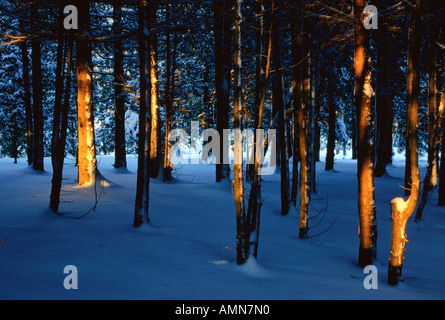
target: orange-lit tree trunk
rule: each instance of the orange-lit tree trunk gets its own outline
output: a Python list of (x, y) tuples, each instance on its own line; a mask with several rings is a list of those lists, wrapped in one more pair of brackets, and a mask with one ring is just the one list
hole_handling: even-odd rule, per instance
[(243, 159), (242, 136), (241, 128), (242, 114), (242, 97), (241, 60), (241, 21), (242, 23), (241, 8), (242, 0), (236, 0), (234, 3), (234, 53), (233, 57), (234, 61), (234, 99), (233, 103), (234, 119), (234, 162), (233, 166), (234, 170), (234, 179), (233, 183), (235, 208), (236, 210), (237, 234), (236, 238), (237, 248), (237, 263), (242, 264), (246, 262), (249, 256), (248, 249), (248, 229), (249, 224), (246, 220), (246, 215), (244, 203)]
[(302, 95), (301, 104), (299, 105), (298, 114), (299, 143), (300, 157), (300, 209), (299, 232), (299, 239), (307, 237), (308, 225), (308, 214), (310, 190), (309, 171), (308, 135), (309, 131), (309, 108), (310, 80), (310, 74), (309, 43), (308, 45), (309, 37), (307, 31), (307, 23), (306, 18), (302, 13), (303, 25), (303, 55), (301, 63), (302, 73)]
[(354, 25), (355, 47), (354, 63), (355, 67), (355, 100), (357, 123), (357, 159), (358, 193), (359, 229), (359, 265), (363, 267), (370, 264), (375, 260), (376, 254), (376, 245), (377, 233), (374, 188), (374, 171), (373, 156), (374, 150), (371, 123), (372, 101), (373, 91), (371, 83), (371, 66), (369, 38), (368, 30), (364, 28), (364, 9), (366, 4), (364, 0), (354, 0)]
[(150, 162), (150, 147), (151, 123), (151, 82), (150, 78), (151, 74), (150, 47), (150, 6), (148, 0), (138, 0), (138, 32), (139, 54), (140, 83), (139, 116), (138, 153), (137, 186), (136, 195), (134, 220), (133, 225), (137, 227), (150, 222), (149, 215), (149, 202)]
[[(171, 131), (171, 124), (173, 120), (174, 116), (173, 109), (174, 86), (175, 80), (175, 64), (176, 58), (177, 36), (176, 32), (174, 33), (173, 48), (173, 55), (171, 49), (171, 35), (170, 31), (167, 31), (166, 40), (166, 78), (165, 101), (165, 131), (164, 152), (164, 156), (163, 181), (170, 181), (172, 177), (172, 169), (170, 157), (170, 149), (171, 143), (169, 139), (169, 135)], [(167, 4), (166, 13), (166, 17), (168, 21), (170, 19), (171, 11), (170, 4)]]
[(411, 190), (409, 198), (406, 201), (402, 198), (396, 198), (391, 201), (391, 210), (392, 232), (388, 273), (388, 283), (392, 285), (397, 284), (402, 272), (402, 268), (405, 248), (405, 244), (407, 240), (405, 231), (407, 221), (415, 209), (419, 198), (420, 188), (420, 179), (418, 163), (418, 147), (417, 142), (418, 120), (418, 114), (420, 83), (419, 69), (420, 51), (419, 40), (420, 40), (421, 4), (421, 0), (417, 0), (414, 10), (411, 17), (411, 23), (409, 31), (409, 37), (407, 89), (407, 98), (408, 102), (407, 109), (407, 145), (409, 152), (406, 156), (409, 157), (411, 180)]
[[(432, 190), (433, 185), (431, 182), (432, 175), (437, 174), (434, 170), (434, 167), (430, 161), (432, 161), (432, 157), (429, 152), (428, 157), (428, 161), (427, 170), (424, 181), (421, 199), (416, 212), (415, 221), (420, 222), (425, 207), (431, 190)], [(439, 107), (437, 116), (435, 120), (436, 121), (433, 127), (432, 138), (432, 143), (433, 155), (437, 154), (440, 143), (439, 137), (440, 139), (441, 124), (443, 119), (445, 106), (445, 95), (442, 91)]]
[(78, 181), (79, 185), (88, 185), (94, 183), (97, 175), (97, 166), (95, 144), (94, 121), (93, 98), (92, 71), (92, 66), (91, 43), (87, 38), (89, 35), (90, 24), (89, 1), (77, 1), (76, 5), (79, 13), (78, 21), (79, 25), (78, 34), (79, 38), (77, 42), (77, 65), (76, 69), (77, 77), (77, 95), (78, 129)]
[[(151, 68), (150, 69), (151, 93), (150, 97), (151, 99), (151, 135), (150, 158), (150, 177), (155, 178), (159, 175), (160, 161), (159, 155), (161, 126), (160, 119), (160, 111), (158, 103), (158, 83), (157, 50), (157, 37), (155, 33), (150, 33), (150, 49), (149, 51)], [(151, 25), (156, 24), (156, 4), (151, 4), (150, 17)]]

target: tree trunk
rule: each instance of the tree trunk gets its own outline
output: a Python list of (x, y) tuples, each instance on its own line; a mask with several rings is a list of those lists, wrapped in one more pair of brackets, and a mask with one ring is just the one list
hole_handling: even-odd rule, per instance
[[(23, 84), (24, 96), (23, 98), (25, 107), (25, 117), (26, 131), (25, 135), (26, 139), (26, 147), (27, 159), (28, 165), (31, 165), (33, 161), (33, 117), (32, 112), (31, 93), (31, 89), (29, 71), (28, 41), (24, 41), (20, 43), (22, 59)], [(20, 28), (24, 31), (26, 28), (24, 20), (20, 20)], [(24, 16), (28, 16), (26, 11), (23, 12)]]
[(97, 175), (97, 166), (95, 144), (94, 119), (93, 96), (92, 71), (92, 61), (91, 44), (89, 40), (85, 38), (89, 34), (90, 26), (89, 2), (85, 1), (77, 1), (77, 10), (83, 14), (79, 15), (78, 21), (79, 25), (78, 34), (80, 38), (77, 42), (77, 65), (76, 69), (77, 75), (77, 91), (78, 125), (78, 181), (79, 185), (90, 185), (94, 183)]
[(331, 80), (328, 85), (328, 126), (328, 133), (327, 152), (326, 157), (325, 170), (330, 170), (334, 168), (335, 147), (336, 135), (336, 107), (334, 97), (335, 89), (334, 91), (335, 86), (332, 80)]
[(52, 185), (50, 199), (50, 209), (56, 214), (59, 210), (61, 184), (62, 186), (63, 169), (68, 121), (69, 106), (71, 82), (72, 53), (73, 45), (73, 40), (70, 35), (68, 45), (68, 61), (64, 102), (62, 98), (64, 71), (63, 53), (67, 50), (64, 39), (63, 18), (64, 1), (59, 1), (59, 25), (57, 62), (56, 79), (56, 95), (54, 109), (53, 136), (52, 141), (52, 160), (53, 172)]
[[(158, 103), (158, 72), (157, 59), (158, 53), (157, 42), (157, 35), (154, 33), (150, 33), (150, 46), (149, 50), (151, 67), (150, 71), (151, 91), (151, 135), (150, 158), (150, 178), (157, 178), (160, 166), (160, 146), (161, 132), (160, 111)], [(151, 25), (156, 24), (156, 20), (157, 4), (151, 4), (150, 17)]]
[(248, 242), (249, 246), (248, 252), (250, 256), (257, 258), (259, 238), (260, 216), (262, 204), (261, 197), (261, 157), (260, 152), (261, 148), (260, 144), (262, 143), (260, 133), (262, 129), (264, 104), (267, 90), (267, 83), (269, 79), (271, 54), (272, 50), (272, 38), (271, 23), (267, 32), (268, 36), (268, 42), (266, 60), (266, 65), (264, 71), (262, 60), (263, 54), (264, 16), (264, 4), (263, 0), (259, 0), (257, 4), (258, 21), (257, 38), (257, 76), (262, 78), (255, 83), (260, 87), (256, 88), (257, 100), (255, 116), (256, 131), (254, 143), (254, 166), (251, 189), (248, 202), (247, 217), (247, 221), (250, 225)]
[(135, 206), (135, 212), (133, 225), (137, 227), (150, 222), (149, 215), (149, 196), (150, 168), (150, 151), (151, 119), (151, 92), (152, 94), (150, 77), (151, 75), (150, 42), (151, 38), (149, 33), (150, 27), (150, 6), (148, 0), (138, 0), (138, 30), (140, 82), (139, 121), (138, 161), (137, 178), (137, 186)]
[[(422, 217), (424, 208), (428, 200), (430, 192), (433, 188), (433, 184), (431, 182), (432, 175), (435, 174), (433, 165), (431, 165), (430, 158), (430, 152), (428, 155), (429, 159), (428, 162), (426, 175), (424, 181), (421, 199), (416, 213), (415, 221), (419, 223)], [(439, 107), (435, 125), (433, 126), (432, 139), (432, 144), (431, 146), (433, 151), (432, 154), (438, 153), (439, 146), (440, 142), (439, 137), (440, 139), (441, 124), (444, 117), (445, 101), (445, 93), (442, 91), (441, 97), (441, 101)]]
[(373, 139), (372, 134), (371, 123), (372, 101), (373, 91), (371, 83), (371, 66), (369, 38), (369, 32), (363, 27), (365, 0), (354, 0), (354, 14), (355, 20), (354, 24), (355, 46), (354, 65), (355, 63), (355, 100), (357, 119), (357, 158), (358, 192), (359, 230), (359, 265), (363, 267), (372, 264), (376, 257), (376, 245), (377, 233), (374, 188), (374, 173), (373, 156), (374, 148), (372, 144)]
[(388, 273), (388, 283), (392, 285), (397, 284), (402, 273), (402, 267), (403, 263), (406, 239), (406, 235), (405, 230), (407, 221), (415, 209), (418, 201), (420, 190), (420, 180), (418, 162), (418, 149), (417, 142), (418, 120), (418, 114), (420, 83), (419, 69), (420, 51), (419, 43), (420, 37), (421, 7), (421, 1), (417, 0), (416, 5), (411, 17), (411, 25), (409, 31), (408, 71), (407, 84), (407, 97), (408, 101), (407, 112), (407, 145), (409, 152), (406, 157), (409, 158), (411, 177), (411, 192), (407, 202), (402, 198), (396, 198), (391, 201), (391, 210), (392, 232)]
[(439, 193), (438, 200), (438, 205), (441, 206), (445, 206), (445, 124), (443, 124), (442, 127), (442, 145), (440, 166), (439, 175), (439, 182), (438, 195)]
[(293, 150), (292, 173), (291, 201), (296, 208), (299, 181), (298, 168), (298, 163), (300, 159), (299, 132), (298, 119), (298, 112), (302, 103), (302, 73), (301, 62), (303, 58), (302, 55), (302, 27), (301, 23), (298, 23), (298, 10), (292, 6), (290, 10), (290, 15), (294, 17), (291, 21), (291, 29), (292, 71), (293, 102), (293, 112), (292, 116), (293, 128)]
[(392, 74), (389, 61), (390, 43), (389, 39), (390, 35), (383, 23), (381, 30), (382, 33), (378, 39), (377, 80), (376, 125), (376, 152), (375, 177), (382, 177), (386, 172), (386, 166), (392, 162), (392, 132), (393, 110), (393, 97), (390, 76)]
[[(126, 168), (127, 165), (126, 160), (126, 151), (125, 128), (125, 97), (123, 91), (124, 82), (123, 59), (123, 50), (122, 46), (123, 44), (122, 39), (117, 39), (114, 43), (114, 92), (115, 114), (115, 159), (114, 168)], [(119, 37), (122, 33), (122, 10), (120, 4), (115, 3), (113, 6), (113, 34)]]
[[(31, 44), (32, 48), (32, 80), (33, 102), (34, 131), (33, 138), (33, 170), (44, 171), (44, 145), (43, 138), (44, 140), (43, 123), (43, 104), (42, 100), (43, 98), (42, 94), (43, 90), (42, 80), (41, 57), (41, 44), (39, 39), (33, 39)], [(37, 25), (40, 18), (39, 8), (39, 4), (33, 4), (31, 8), (31, 16), (33, 20), (33, 24), (36, 30), (38, 29)]]
[(246, 217), (244, 203), (243, 161), (242, 134), (241, 130), (242, 112), (242, 97), (241, 60), (241, 22), (242, 24), (241, 8), (242, 0), (235, 0), (234, 13), (234, 54), (233, 58), (234, 62), (234, 101), (233, 105), (234, 117), (234, 162), (233, 166), (234, 170), (234, 199), (236, 211), (237, 233), (236, 239), (237, 247), (237, 263), (242, 264), (246, 262), (249, 256), (248, 250), (249, 248), (248, 243), (249, 239), (247, 235), (249, 226)]
[(278, 21), (280, 21), (280, 16), (278, 10), (279, 7), (274, 5), (276, 1), (272, 0), (272, 21), (273, 27), (272, 31), (273, 39), (272, 37), (273, 54), (272, 59), (273, 63), (274, 75), (272, 79), (273, 101), (272, 100), (273, 107), (278, 114), (278, 125), (280, 161), (281, 183), (281, 215), (287, 215), (289, 210), (289, 165), (287, 149), (287, 119), (283, 95), (283, 77), (281, 69), (282, 68), (280, 27)]
[[(172, 169), (170, 159), (170, 143), (169, 136), (171, 129), (171, 125), (173, 118), (174, 114), (172, 111), (174, 80), (175, 70), (174, 68), (176, 56), (176, 47), (177, 37), (176, 32), (174, 36), (173, 49), (173, 56), (171, 50), (171, 34), (168, 30), (166, 37), (166, 78), (165, 101), (165, 131), (164, 154), (164, 158), (163, 181), (170, 181), (172, 177)], [(171, 9), (169, 4), (167, 4), (166, 12), (167, 20), (170, 20), (170, 15)]]
[[(307, 30), (307, 18), (302, 15), (303, 22), (303, 28), (302, 32), (303, 36), (303, 59), (301, 64), (302, 66), (302, 102), (299, 107), (298, 114), (299, 139), (300, 159), (300, 209), (299, 232), (299, 238), (302, 239), (307, 237), (308, 225), (308, 213), (310, 189), (309, 163), (308, 150), (309, 109), (310, 77), (309, 36)], [(302, 8), (303, 10), (303, 4), (301, 4)]]
[[(215, 0), (214, 15), (215, 58), (215, 85), (216, 89), (217, 129), (220, 137), (224, 136), (223, 130), (228, 128), (229, 99), (230, 87), (230, 69), (229, 65), (231, 32), (230, 31), (231, 25), (230, 20), (230, 0)], [(221, 182), (230, 178), (230, 169), (228, 161), (224, 156), (229, 151), (224, 149), (224, 139), (220, 139), (220, 156), (217, 160), (216, 169), (216, 182)]]

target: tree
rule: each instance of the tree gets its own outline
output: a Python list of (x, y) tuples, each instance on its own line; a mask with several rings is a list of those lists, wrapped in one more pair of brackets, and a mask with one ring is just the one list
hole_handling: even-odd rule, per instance
[(419, 198), (420, 188), (420, 179), (418, 163), (418, 145), (417, 141), (418, 125), (418, 114), (419, 102), (420, 80), (419, 70), (420, 56), (420, 49), (418, 45), (420, 38), (421, 8), (422, 3), (421, 0), (416, 0), (416, 4), (411, 15), (411, 22), (409, 30), (409, 39), (407, 89), (407, 97), (408, 101), (407, 108), (407, 159), (409, 158), (411, 181), (411, 185), (410, 196), (406, 201), (402, 198), (394, 198), (391, 202), (391, 213), (392, 231), (389, 263), (388, 270), (388, 283), (392, 285), (397, 284), (402, 271), (406, 239), (406, 235), (405, 230), (407, 221), (415, 209)]
[[(114, 168), (126, 168), (126, 154), (125, 131), (125, 97), (123, 91), (124, 79), (122, 38), (117, 38), (114, 43), (114, 90), (115, 118), (115, 159)], [(113, 3), (113, 34), (120, 37), (122, 33), (122, 9), (120, 3)]]
[[(32, 79), (33, 113), (33, 170), (44, 171), (44, 145), (43, 138), (44, 140), (43, 115), (43, 93), (42, 78), (41, 55), (41, 39), (34, 37), (31, 42), (32, 54)], [(33, 28), (37, 30), (40, 17), (39, 13), (40, 9), (39, 5), (36, 2), (31, 8), (31, 17), (33, 21)]]
[(138, 0), (138, 32), (139, 54), (140, 87), (139, 110), (139, 130), (138, 153), (137, 186), (135, 205), (134, 218), (133, 226), (137, 227), (150, 222), (149, 215), (149, 195), (150, 173), (150, 153), (151, 123), (151, 96), (152, 92), (151, 83), (151, 58), (150, 53), (151, 43), (150, 24), (151, 10), (150, 1), (146, 0)]
[(53, 170), (52, 185), (50, 197), (50, 208), (53, 212), (57, 213), (59, 209), (60, 199), (60, 193), (62, 181), (62, 177), (65, 154), (66, 137), (67, 135), (70, 89), (71, 77), (72, 55), (72, 49), (73, 43), (72, 36), (70, 36), (68, 47), (68, 61), (66, 81), (65, 100), (63, 103), (64, 79), (64, 55), (66, 47), (66, 42), (64, 39), (63, 16), (64, 0), (59, 0), (58, 17), (58, 40), (57, 57), (56, 80), (56, 91), (54, 107), (54, 112), (51, 157)]
[(327, 152), (326, 157), (325, 170), (330, 170), (334, 168), (335, 147), (336, 135), (336, 107), (334, 99), (335, 87), (333, 81), (330, 81), (328, 85), (328, 93), (329, 91), (328, 98), (328, 137)]
[[(230, 28), (230, 0), (214, 0), (214, 26), (215, 58), (215, 80), (217, 119), (217, 130), (221, 138), (224, 134), (223, 130), (228, 128), (229, 99), (230, 87), (230, 69), (229, 64), (231, 35)], [(220, 139), (220, 159), (217, 159), (216, 170), (216, 182), (221, 182), (229, 178), (230, 174), (230, 168), (227, 159), (223, 158), (227, 151), (224, 146), (224, 139)]]
[(364, 26), (365, 8), (365, 0), (354, 0), (354, 55), (355, 77), (355, 95), (354, 100), (356, 109), (357, 125), (357, 159), (358, 193), (359, 229), (359, 265), (363, 267), (372, 263), (376, 256), (376, 245), (377, 233), (374, 190), (374, 173), (373, 156), (374, 148), (372, 144), (373, 139), (372, 132), (371, 123), (372, 101), (373, 93), (371, 73), (371, 60), (370, 55), (369, 32)]
[[(298, 110), (299, 145), (300, 155), (300, 210), (299, 233), (299, 238), (301, 239), (307, 237), (308, 227), (308, 211), (310, 199), (310, 188), (309, 155), (308, 151), (309, 145), (308, 141), (309, 127), (309, 108), (310, 80), (310, 63), (309, 38), (307, 22), (308, 23), (307, 17), (302, 14), (302, 45), (303, 51), (301, 64), (302, 72), (302, 96), (301, 103)], [(303, 3), (301, 1), (301, 7), (303, 7)]]
[(248, 223), (246, 220), (244, 201), (243, 163), (243, 156), (241, 124), (243, 108), (242, 105), (242, 87), (241, 70), (242, 66), (241, 55), (241, 25), (242, 21), (241, 10), (242, 0), (236, 0), (234, 6), (234, 53), (233, 57), (234, 61), (234, 101), (233, 105), (234, 115), (234, 162), (233, 166), (234, 170), (234, 198), (236, 211), (237, 233), (236, 241), (237, 245), (237, 263), (242, 264), (246, 262), (248, 258), (248, 246), (246, 234)]
[(77, 97), (78, 119), (78, 181), (79, 185), (89, 185), (94, 184), (97, 174), (97, 166), (95, 142), (94, 119), (93, 94), (92, 71), (92, 65), (91, 44), (88, 38), (90, 27), (90, 21), (89, 2), (77, 0), (76, 4), (79, 14), (78, 20), (79, 26), (77, 34), (78, 38), (77, 43), (77, 63), (76, 67), (77, 79)]
[(284, 94), (283, 85), (282, 64), (281, 51), (282, 43), (281, 45), (280, 27), (279, 23), (280, 19), (280, 13), (278, 10), (279, 6), (275, 6), (275, 1), (273, 0), (271, 10), (272, 27), (272, 58), (274, 74), (272, 80), (272, 114), (278, 114), (278, 133), (279, 137), (278, 144), (280, 152), (279, 158), (280, 162), (281, 188), (281, 215), (287, 215), (289, 210), (289, 202), (290, 197), (289, 190), (289, 165), (287, 148), (288, 144), (288, 137), (286, 108), (283, 95)]

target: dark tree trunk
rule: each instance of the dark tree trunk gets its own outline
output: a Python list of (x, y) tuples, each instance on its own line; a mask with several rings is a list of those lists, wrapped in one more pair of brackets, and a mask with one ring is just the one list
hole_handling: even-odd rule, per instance
[(137, 227), (150, 222), (149, 215), (149, 202), (150, 162), (150, 150), (151, 120), (151, 82), (150, 78), (151, 72), (150, 49), (150, 24), (151, 8), (148, 0), (138, 0), (138, 31), (140, 82), (139, 123), (137, 185), (135, 205), (135, 212), (133, 225)]
[[(26, 147), (27, 159), (28, 165), (31, 165), (33, 161), (33, 117), (32, 110), (31, 93), (31, 89), (29, 71), (28, 41), (24, 41), (20, 44), (22, 59), (23, 85), (24, 93), (25, 117), (26, 133), (25, 131), (26, 143)], [(26, 30), (26, 25), (24, 21), (20, 19), (20, 27), (22, 30)], [(25, 17), (29, 15), (24, 11), (23, 13)]]
[(64, 1), (59, 1), (59, 16), (57, 62), (56, 79), (56, 92), (54, 110), (53, 135), (52, 138), (52, 160), (53, 172), (52, 185), (50, 199), (50, 209), (56, 213), (59, 211), (61, 184), (62, 186), (63, 169), (68, 121), (69, 103), (70, 93), (73, 39), (70, 35), (68, 45), (68, 61), (64, 102), (62, 101), (64, 86), (64, 55), (66, 48), (64, 37), (63, 20), (63, 15)]
[[(122, 39), (117, 39), (114, 43), (114, 89), (115, 117), (115, 157), (114, 168), (126, 168), (127, 164), (126, 159), (125, 122), (125, 97), (123, 91), (124, 80), (123, 65), (123, 50), (122, 46), (123, 44)], [(115, 3), (113, 6), (113, 34), (117, 36), (122, 35), (122, 13), (120, 4)]]
[(223, 130), (228, 129), (229, 121), (228, 117), (229, 111), (230, 75), (230, 53), (231, 31), (230, 7), (231, 0), (214, 0), (214, 26), (215, 48), (215, 77), (217, 120), (217, 130), (220, 137), (220, 155), (216, 165), (216, 182), (221, 182), (230, 178), (230, 168), (227, 160), (224, 156), (229, 152), (224, 149), (224, 135)]
[[(44, 140), (43, 123), (43, 89), (42, 80), (41, 57), (41, 46), (40, 39), (33, 39), (31, 44), (32, 48), (32, 81), (33, 103), (34, 130), (33, 137), (33, 169), (35, 170), (44, 171), (44, 145), (43, 138)], [(40, 18), (39, 7), (38, 3), (31, 6), (31, 16), (33, 20), (34, 29), (38, 30), (38, 22)]]
[(281, 215), (287, 215), (289, 210), (289, 165), (287, 149), (287, 119), (283, 95), (283, 77), (281, 69), (282, 67), (281, 51), (280, 20), (280, 16), (278, 10), (279, 6), (275, 6), (275, 1), (273, 0), (272, 3), (272, 22), (273, 26), (272, 33), (272, 47), (273, 45), (272, 57), (274, 74), (272, 80), (273, 99), (272, 101), (273, 107), (278, 114), (278, 126), (280, 162), (281, 182)]
[(326, 157), (325, 170), (330, 170), (334, 168), (335, 147), (336, 137), (336, 107), (334, 99), (334, 91), (335, 93), (333, 81), (329, 81), (328, 98), (328, 133), (327, 152)]
[(393, 110), (393, 97), (390, 78), (391, 72), (389, 55), (390, 51), (390, 36), (384, 25), (382, 25), (381, 30), (382, 33), (378, 40), (377, 79), (376, 126), (376, 160), (374, 176), (378, 177), (383, 176), (386, 172), (386, 166), (392, 162), (392, 132)]

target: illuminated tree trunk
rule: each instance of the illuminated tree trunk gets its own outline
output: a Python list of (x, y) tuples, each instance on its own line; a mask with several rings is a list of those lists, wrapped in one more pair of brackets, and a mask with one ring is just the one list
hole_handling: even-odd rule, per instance
[(150, 147), (151, 123), (151, 80), (150, 37), (149, 31), (150, 29), (150, 6), (148, 0), (138, 0), (138, 32), (139, 54), (140, 83), (139, 116), (138, 157), (137, 184), (134, 220), (133, 225), (137, 227), (150, 222), (149, 215), (149, 197), (150, 169)]
[[(171, 33), (167, 31), (166, 48), (166, 79), (165, 102), (166, 113), (165, 118), (165, 131), (164, 156), (163, 181), (170, 181), (172, 177), (172, 170), (170, 158), (170, 149), (171, 143), (168, 138), (171, 131), (171, 123), (172, 123), (174, 114), (172, 109), (173, 105), (174, 84), (175, 80), (175, 66), (176, 56), (177, 34), (174, 34), (173, 47), (173, 55), (171, 49)], [(168, 21), (170, 18), (170, 13), (171, 9), (169, 4), (167, 4), (166, 15)]]
[[(115, 123), (115, 159), (114, 168), (126, 168), (127, 164), (126, 159), (125, 122), (125, 97), (123, 91), (124, 82), (123, 75), (124, 77), (123, 66), (123, 56), (122, 39), (117, 39), (114, 43), (114, 83)], [(113, 6), (113, 34), (119, 37), (122, 33), (122, 13), (121, 5), (115, 3)]]
[[(434, 185), (430, 182), (433, 174), (438, 174), (434, 172), (434, 167), (430, 161), (433, 161), (432, 157), (429, 152), (428, 157), (428, 162), (426, 175), (424, 181), (421, 199), (416, 212), (415, 221), (418, 222), (421, 220), (423, 213), (425, 207), (428, 200), (429, 195)], [(445, 95), (442, 91), (441, 99), (438, 111), (438, 115), (435, 121), (436, 121), (433, 127), (432, 138), (432, 143), (433, 155), (437, 154), (440, 142), (439, 138), (440, 138), (441, 125), (444, 114), (445, 104)]]
[(92, 67), (91, 46), (90, 41), (85, 37), (89, 36), (90, 22), (89, 1), (77, 1), (77, 8), (80, 13), (78, 19), (79, 26), (78, 35), (80, 38), (77, 42), (77, 65), (76, 69), (77, 75), (77, 95), (78, 129), (78, 181), (79, 185), (89, 185), (94, 183), (97, 175), (97, 166), (95, 144), (94, 121), (92, 73)]
[(365, 0), (354, 0), (354, 19), (355, 53), (354, 57), (355, 73), (355, 101), (357, 120), (357, 158), (358, 192), (359, 230), (359, 265), (363, 267), (370, 264), (375, 260), (376, 254), (376, 245), (377, 233), (374, 188), (374, 167), (373, 162), (374, 150), (371, 123), (372, 101), (373, 91), (371, 83), (371, 66), (369, 38), (368, 32), (364, 27), (364, 14)]
[(242, 113), (242, 97), (241, 60), (241, 24), (242, 20), (241, 11), (241, 6), (242, 0), (236, 0), (234, 6), (234, 57), (234, 100), (233, 104), (234, 118), (234, 162), (233, 166), (234, 172), (234, 180), (233, 184), (234, 194), (234, 199), (236, 211), (237, 233), (236, 239), (237, 247), (237, 263), (242, 264), (246, 262), (249, 255), (248, 250), (249, 248), (248, 243), (249, 239), (247, 235), (249, 226), (246, 216), (244, 204), (243, 160), (242, 135), (241, 129)]
[[(160, 139), (161, 135), (160, 111), (158, 103), (158, 83), (157, 50), (157, 38), (156, 34), (152, 33), (150, 35), (150, 44), (149, 51), (151, 68), (150, 69), (151, 93), (150, 97), (151, 99), (151, 130), (150, 163), (150, 177), (154, 178), (158, 177), (160, 165)], [(156, 23), (156, 4), (150, 4), (151, 8), (150, 13), (150, 18), (151, 24)]]
[(397, 284), (402, 272), (402, 267), (404, 258), (405, 244), (407, 240), (405, 231), (407, 221), (415, 209), (419, 198), (420, 188), (420, 179), (418, 163), (418, 147), (417, 142), (418, 120), (418, 114), (420, 83), (419, 69), (420, 51), (419, 40), (420, 40), (421, 4), (421, 0), (417, 0), (414, 10), (411, 17), (411, 25), (409, 31), (408, 71), (407, 84), (407, 98), (408, 102), (407, 109), (407, 145), (409, 152), (406, 156), (409, 158), (411, 178), (411, 190), (409, 198), (406, 201), (402, 198), (396, 198), (391, 201), (391, 212), (392, 232), (388, 273), (388, 283), (392, 285)]
[(299, 140), (300, 158), (300, 209), (299, 232), (299, 238), (302, 239), (307, 237), (308, 225), (308, 215), (310, 188), (309, 155), (308, 150), (309, 146), (308, 142), (309, 124), (309, 105), (310, 81), (309, 44), (308, 46), (309, 39), (307, 31), (307, 23), (306, 18), (302, 15), (303, 23), (303, 59), (301, 63), (302, 67), (302, 99), (299, 107), (298, 114)]

